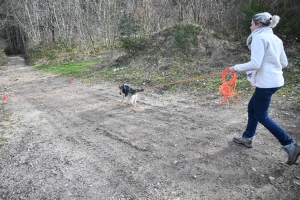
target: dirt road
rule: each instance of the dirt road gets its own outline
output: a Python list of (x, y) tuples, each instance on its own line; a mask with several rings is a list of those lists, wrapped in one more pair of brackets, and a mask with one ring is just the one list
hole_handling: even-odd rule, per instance
[[(68, 77), (61, 77), (51, 74), (37, 71), (27, 66), (21, 57), (10, 57), (7, 64), (0, 69), (0, 95), (7, 94), (9, 100), (5, 101), (1, 98), (0, 104), (0, 137), (6, 139), (0, 148), (0, 199), (51, 199), (78, 200), (87, 199), (91, 200), (108, 199), (169, 199), (173, 200), (186, 199), (300, 199), (300, 165), (289, 166), (285, 164), (287, 158), (276, 139), (260, 125), (252, 149), (248, 149), (233, 143), (232, 138), (241, 134), (244, 129), (247, 116), (246, 107), (250, 96), (244, 96), (240, 102), (229, 105), (222, 105), (215, 103), (220, 97), (217, 93), (200, 97), (192, 96), (188, 94), (174, 94), (167, 92), (160, 93), (149, 90), (139, 94), (137, 112), (133, 112), (131, 106), (119, 104), (121, 99), (115, 84), (87, 84), (75, 78), (70, 84)], [(299, 130), (299, 113), (295, 113), (292, 102), (275, 97), (269, 114), (284, 127), (291, 136), (300, 141)]]

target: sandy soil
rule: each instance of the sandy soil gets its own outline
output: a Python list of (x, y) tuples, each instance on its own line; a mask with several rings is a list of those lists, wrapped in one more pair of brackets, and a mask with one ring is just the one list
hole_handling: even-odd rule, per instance
[[(75, 78), (71, 84), (68, 78), (38, 71), (26, 66), (22, 57), (10, 57), (7, 64), (1, 68), (0, 77), (1, 106), (0, 115), (0, 137), (7, 139), (1, 142), (0, 153), (0, 199), (90, 199), (169, 199), (173, 200), (188, 199), (300, 199), (300, 165), (289, 166), (285, 164), (287, 157), (274, 137), (259, 125), (253, 148), (249, 149), (233, 143), (232, 138), (241, 134), (245, 127), (247, 115), (246, 108), (250, 96), (243, 96), (240, 102), (228, 105), (220, 105), (215, 102), (221, 97), (217, 93), (207, 96), (197, 97), (186, 94), (175, 94), (153, 90), (148, 90), (139, 94), (137, 111), (133, 112), (130, 106), (120, 104), (121, 97), (115, 84), (87, 84)], [(293, 101), (275, 95), (271, 106), (270, 115), (285, 128), (288, 133), (300, 142), (299, 110), (294, 109)], [(9, 100), (4, 101), (2, 97), (6, 93)]]

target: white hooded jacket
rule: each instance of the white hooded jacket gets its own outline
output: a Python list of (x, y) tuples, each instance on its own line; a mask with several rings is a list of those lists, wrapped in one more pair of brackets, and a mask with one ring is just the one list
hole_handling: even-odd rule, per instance
[(249, 63), (239, 64), (234, 66), (234, 70), (239, 72), (246, 71), (252, 71), (252, 75), (250, 79), (251, 85), (255, 87), (262, 88), (271, 88), (280, 87), (284, 85), (284, 79), (282, 69), (288, 65), (288, 61), (285, 53), (282, 40), (273, 34), (272, 28), (268, 27), (262, 27), (255, 30), (249, 37), (251, 37), (251, 59)]

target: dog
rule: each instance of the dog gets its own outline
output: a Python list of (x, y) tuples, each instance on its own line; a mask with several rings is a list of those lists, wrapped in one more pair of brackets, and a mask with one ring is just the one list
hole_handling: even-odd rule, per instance
[(128, 104), (129, 102), (132, 106), (133, 104), (134, 109), (136, 108), (137, 94), (139, 92), (141, 92), (145, 90), (143, 89), (134, 89), (128, 86), (128, 85), (122, 84), (124, 85), (119, 85), (119, 90), (120, 90), (119, 92), (121, 96), (122, 94), (122, 98), (121, 105), (123, 102), (124, 98), (128, 96)]

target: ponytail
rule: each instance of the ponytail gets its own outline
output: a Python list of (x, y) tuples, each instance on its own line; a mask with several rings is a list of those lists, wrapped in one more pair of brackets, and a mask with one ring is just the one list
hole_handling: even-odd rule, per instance
[(273, 15), (270, 19), (270, 23), (269, 27), (274, 28), (275, 28), (278, 23), (279, 23), (280, 19), (281, 18), (277, 15)]

